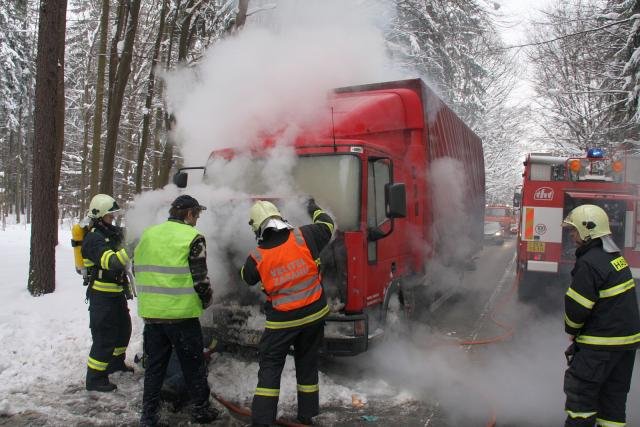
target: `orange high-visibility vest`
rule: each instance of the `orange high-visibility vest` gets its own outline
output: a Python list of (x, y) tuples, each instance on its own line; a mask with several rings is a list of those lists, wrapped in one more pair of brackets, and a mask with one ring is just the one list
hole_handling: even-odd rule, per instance
[(274, 248), (265, 249), (259, 247), (254, 250), (250, 254), (256, 262), (258, 272), (268, 299), (272, 304), (273, 308), (279, 311), (290, 311), (310, 305), (321, 297), (322, 289), (318, 268), (309, 250), (299, 229), (293, 229), (286, 242)]

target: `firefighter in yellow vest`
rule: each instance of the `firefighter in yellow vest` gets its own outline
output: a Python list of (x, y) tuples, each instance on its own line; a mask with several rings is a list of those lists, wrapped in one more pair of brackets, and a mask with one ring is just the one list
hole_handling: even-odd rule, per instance
[(181, 195), (173, 201), (169, 212), (170, 216), (166, 222), (147, 228), (143, 233), (134, 253), (134, 270), (138, 300), (138, 315), (144, 319), (143, 339), (146, 362), (141, 421), (140, 426), (155, 426), (159, 424), (159, 414), (162, 387), (172, 351), (175, 351), (193, 404), (191, 418), (194, 423), (207, 423), (217, 419), (218, 411), (210, 405), (210, 390), (203, 351), (204, 345), (199, 317), (212, 301), (212, 292), (208, 275), (205, 239), (195, 227), (201, 211), (206, 209), (193, 196)]
[(87, 298), (89, 302), (90, 326), (93, 341), (87, 364), (86, 389), (91, 391), (108, 392), (118, 388), (109, 381), (108, 375), (116, 371), (133, 372), (133, 368), (125, 364), (125, 355), (131, 333), (131, 322), (127, 301), (130, 296), (130, 290), (125, 269), (130, 257), (122, 246), (123, 242), (122, 228), (113, 225), (114, 215), (121, 209), (111, 196), (104, 194), (98, 194), (91, 199), (88, 215), (90, 219), (89, 231), (83, 240), (81, 249), (84, 265), (88, 273), (88, 281)]
[(252, 404), (252, 426), (268, 426), (275, 422), (280, 391), (281, 374), (288, 351), (293, 345), (297, 382), (298, 422), (311, 426), (312, 420), (319, 412), (318, 359), (324, 333), (324, 319), (329, 312), (318, 268), (320, 251), (330, 242), (334, 227), (333, 219), (310, 198), (307, 208), (313, 223), (296, 229), (285, 221), (277, 208), (269, 201), (257, 201), (250, 209), (250, 224), (259, 244), (250, 254), (241, 270), (241, 278), (250, 286), (260, 282), (267, 297), (265, 305), (266, 319), (265, 329), (259, 344), (259, 365), (258, 382)]
[(626, 421), (626, 403), (631, 381), (636, 351), (640, 343), (640, 318), (634, 280), (630, 268), (612, 238), (607, 213), (596, 205), (581, 205), (572, 210), (562, 224), (571, 228), (570, 233), (577, 246), (575, 266), (571, 272), (572, 280), (565, 297), (565, 329), (574, 343), (565, 351), (569, 365), (565, 373), (564, 386), (567, 416), (565, 426), (580, 426), (623, 427)]

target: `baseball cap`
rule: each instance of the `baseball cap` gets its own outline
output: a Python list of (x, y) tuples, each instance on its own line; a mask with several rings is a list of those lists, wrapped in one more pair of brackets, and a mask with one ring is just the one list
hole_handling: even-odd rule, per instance
[(177, 209), (188, 209), (197, 208), (200, 210), (206, 210), (206, 207), (199, 204), (197, 200), (191, 196), (187, 195), (180, 195), (172, 202), (171, 206)]

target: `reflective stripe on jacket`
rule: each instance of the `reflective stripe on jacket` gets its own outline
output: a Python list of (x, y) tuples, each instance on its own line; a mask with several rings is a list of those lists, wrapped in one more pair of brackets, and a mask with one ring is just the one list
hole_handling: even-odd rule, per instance
[(575, 341), (580, 345), (596, 349), (621, 350), (637, 348), (640, 344), (640, 317), (637, 300), (635, 283), (626, 260), (618, 253), (606, 253), (599, 238), (594, 240), (576, 250), (576, 265), (572, 272), (572, 282), (565, 296), (565, 332), (576, 336)]
[(183, 319), (199, 317), (202, 313), (202, 303), (195, 290), (188, 259), (192, 241), (200, 234), (196, 228), (184, 223), (170, 220), (158, 225), (147, 228), (142, 235), (134, 254), (134, 270), (138, 300), (138, 313), (140, 317), (156, 319)]
[(322, 293), (322, 288), (317, 265), (312, 256), (299, 229), (293, 229), (288, 238), (282, 245), (267, 249), (257, 248), (250, 254), (254, 259), (263, 284), (264, 290), (274, 309), (280, 311), (289, 311), (308, 306), (319, 299)]
[(129, 261), (129, 257), (125, 249), (120, 247), (121, 237), (118, 233), (120, 229), (114, 226), (102, 224), (98, 224), (91, 227), (83, 240), (81, 252), (83, 257), (83, 262), (84, 266), (90, 274), (91, 278), (91, 292), (99, 292), (114, 296), (123, 292), (123, 284), (127, 283), (124, 269)]

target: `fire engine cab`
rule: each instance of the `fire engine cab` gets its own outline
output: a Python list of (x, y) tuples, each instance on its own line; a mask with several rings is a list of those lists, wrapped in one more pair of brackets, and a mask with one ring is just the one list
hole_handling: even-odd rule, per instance
[(516, 222), (516, 217), (513, 209), (511, 206), (500, 204), (494, 205), (486, 205), (485, 210), (485, 222), (499, 222), (506, 236), (511, 233), (515, 234), (517, 229)]
[(602, 207), (608, 214), (613, 238), (630, 266), (634, 279), (640, 276), (640, 155), (627, 151), (607, 156), (603, 149), (593, 148), (588, 150), (586, 156), (562, 156), (545, 153), (530, 153), (524, 163), (523, 184), (517, 188), (514, 197), (514, 206), (520, 207), (517, 252), (517, 276), (519, 284), (519, 298), (524, 301), (539, 300), (550, 297), (556, 298), (558, 294), (565, 291), (568, 284), (569, 274), (575, 260), (575, 246), (569, 236), (569, 231), (561, 226), (563, 218), (574, 208), (583, 204), (593, 204)]

